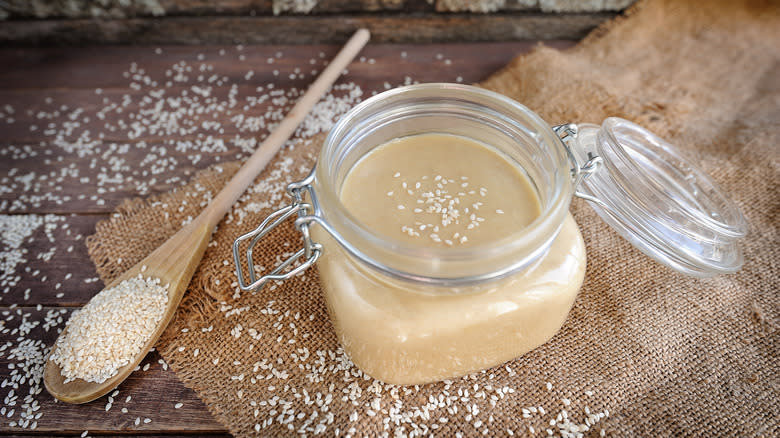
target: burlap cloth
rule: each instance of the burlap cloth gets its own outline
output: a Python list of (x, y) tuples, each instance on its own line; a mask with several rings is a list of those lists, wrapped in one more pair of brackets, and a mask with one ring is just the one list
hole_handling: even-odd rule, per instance
[[(529, 106), (551, 124), (574, 121), (599, 123), (609, 115), (635, 120), (677, 144), (731, 194), (749, 220), (750, 232), (742, 245), (746, 261), (740, 273), (698, 280), (675, 273), (647, 258), (605, 225), (582, 200), (571, 206), (587, 243), (588, 263), (586, 281), (562, 330), (550, 342), (507, 364), (462, 379), (414, 388), (397, 388), (365, 378), (342, 354), (326, 313), (315, 270), (279, 286), (235, 298), (231, 244), (237, 236), (253, 228), (273, 208), (285, 202), (284, 185), (303, 176), (313, 163), (322, 137), (282, 152), (218, 229), (176, 317), (160, 342), (159, 350), (186, 385), (194, 389), (217, 419), (238, 436), (285, 436), (300, 434), (371, 436), (429, 432), (437, 436), (504, 436), (510, 434), (546, 434), (547, 428), (559, 436), (559, 427), (548, 424), (564, 410), (570, 421), (600, 420), (585, 435), (634, 436), (779, 436), (780, 400), (780, 280), (778, 243), (780, 108), (780, 16), (777, 5), (730, 1), (642, 1), (624, 16), (601, 27), (576, 47), (564, 52), (542, 47), (517, 59), (480, 85), (505, 94)], [(87, 244), (101, 276), (106, 282), (165, 240), (183, 219), (198, 212), (197, 202), (181, 203), (210, 189), (214, 194), (238, 166), (229, 163), (200, 174), (186, 188), (154, 199), (126, 202), (111, 219), (100, 223)], [(297, 238), (289, 229), (271, 239), (264, 252), (282, 255)], [(522, 412), (522, 408), (543, 406), (543, 414)]]

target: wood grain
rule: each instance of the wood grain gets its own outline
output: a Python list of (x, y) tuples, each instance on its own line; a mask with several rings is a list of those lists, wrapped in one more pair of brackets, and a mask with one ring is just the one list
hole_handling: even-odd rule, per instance
[[(0, 305), (7, 307), (12, 305), (33, 307), (39, 304), (45, 307), (78, 307), (83, 305), (103, 287), (103, 283), (98, 278), (94, 265), (90, 262), (84, 239), (95, 232), (95, 224), (99, 221), (107, 218), (107, 215), (61, 215), (55, 216), (56, 226), (51, 232), (52, 242), (46, 234), (43, 227), (39, 227), (24, 245), (28, 262), (19, 264), (7, 275), (20, 278), (18, 283), (0, 296)], [(44, 260), (39, 257), (52, 252), (50, 259)]]
[[(128, 87), (131, 81), (123, 76), (133, 62), (142, 66), (148, 75), (159, 77), (175, 63), (182, 61), (191, 65), (208, 64), (232, 82), (254, 86), (275, 82), (278, 86), (305, 85), (312, 80), (289, 80), (285, 74), (300, 66), (307, 75), (313, 58), (315, 68), (321, 68), (323, 61), (335, 55), (339, 47), (331, 45), (245, 45), (240, 49), (235, 45), (224, 46), (210, 45), (196, 47), (163, 45), (148, 47), (133, 46), (101, 49), (87, 48), (0, 48), (0, 64), (14, 67), (0, 69), (0, 90), (18, 94), (17, 99), (26, 103), (36, 110), (44, 105), (43, 98), (79, 89), (93, 90), (99, 88), (106, 92), (133, 94), (135, 90)], [(465, 82), (480, 81), (503, 66), (514, 57), (540, 44), (559, 49), (565, 49), (574, 45), (574, 40), (550, 40), (545, 42), (533, 41), (416, 45), (371, 43), (361, 54), (367, 59), (375, 59), (375, 65), (361, 60), (352, 63), (344, 80), (358, 81), (368, 86), (388, 80), (402, 80), (407, 75), (421, 81), (452, 80), (461, 75)], [(242, 80), (249, 69), (256, 73), (250, 80)], [(273, 76), (272, 70), (280, 70), (280, 76)], [(94, 98), (93, 103), (98, 104), (102, 98)], [(275, 58), (272, 65), (267, 62), (268, 58)], [(450, 59), (452, 64), (445, 64), (444, 59)], [(3, 95), (3, 103), (11, 95)], [(85, 98), (85, 94), (72, 98)]]
[[(144, 2), (129, 2), (119, 5), (112, 3), (102, 7), (93, 3), (80, 4), (75, 2), (66, 3), (52, 2), (31, 2), (10, 0), (4, 9), (12, 19), (27, 18), (92, 18), (98, 10), (105, 16), (117, 18), (153, 16), (162, 12), (164, 16), (213, 15), (271, 15), (275, 13), (300, 15), (305, 13), (280, 0), (224, 0), (217, 2), (202, 0), (158, 0), (159, 9), (152, 9)], [(425, 1), (401, 0), (318, 0), (306, 14), (333, 14), (377, 12), (409, 13), (414, 12), (468, 12), (473, 10), (477, 13), (498, 13), (510, 11), (539, 11), (572, 12), (608, 10), (621, 10), (630, 5), (633, 0), (613, 0), (609, 2), (574, 2), (563, 0), (556, 0), (544, 2), (523, 0), (511, 0), (504, 2), (474, 1), (469, 2), (445, 0)], [(490, 7), (484, 7), (488, 3)]]
[(374, 14), (302, 16), (244, 16), (133, 18), (111, 20), (65, 19), (37, 21), (9, 21), (0, 26), (0, 45), (28, 46), (47, 45), (61, 46), (83, 45), (132, 44), (138, 45), (169, 44), (201, 45), (206, 44), (317, 44), (344, 42), (357, 28), (369, 28), (374, 43), (436, 43), (462, 41), (476, 42), (563, 39), (580, 39), (601, 23), (615, 16), (613, 12), (575, 14), (512, 13), (489, 15), (416, 13), (403, 16)]

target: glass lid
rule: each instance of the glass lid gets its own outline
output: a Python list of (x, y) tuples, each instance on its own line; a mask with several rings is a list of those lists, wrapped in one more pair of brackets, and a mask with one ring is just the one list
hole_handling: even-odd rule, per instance
[(602, 125), (580, 124), (576, 126), (577, 133), (567, 142), (581, 167), (578, 173), (577, 195), (587, 200), (603, 220), (645, 254), (678, 271), (700, 277), (705, 277), (738, 271), (744, 261), (737, 243), (747, 233), (747, 224), (740, 210), (708, 176), (680, 154), (674, 146), (638, 125), (619, 118), (607, 118)]

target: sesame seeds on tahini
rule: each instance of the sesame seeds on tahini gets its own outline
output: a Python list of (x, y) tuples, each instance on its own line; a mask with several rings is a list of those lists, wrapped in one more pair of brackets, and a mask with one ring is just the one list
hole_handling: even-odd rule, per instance
[[(418, 180), (411, 183), (401, 179), (399, 192), (415, 198), (410, 205), (398, 204), (396, 209), (401, 210), (410, 209), (414, 214), (415, 222), (401, 226), (400, 231), (405, 234), (412, 237), (419, 237), (423, 231), (431, 241), (451, 246), (468, 242), (467, 231), (479, 227), (486, 219), (478, 215), (477, 210), (485, 204), (477, 199), (487, 197), (488, 190), (484, 187), (475, 188), (469, 187), (469, 177), (461, 176), (456, 179), (438, 175), (433, 176), (425, 175)], [(443, 238), (444, 230), (452, 226), (451, 232)], [(386, 193), (388, 197), (393, 197), (397, 190), (392, 190)], [(393, 178), (402, 178), (401, 172), (395, 172)], [(496, 214), (504, 214), (503, 210), (498, 209)]]

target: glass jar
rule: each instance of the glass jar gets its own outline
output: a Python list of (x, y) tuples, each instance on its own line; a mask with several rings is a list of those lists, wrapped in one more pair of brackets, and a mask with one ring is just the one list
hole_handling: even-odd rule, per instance
[[(562, 327), (585, 277), (585, 248), (582, 237), (568, 209), (573, 195), (584, 197), (609, 224), (649, 256), (685, 273), (702, 276), (736, 271), (743, 263), (736, 242), (746, 231), (742, 214), (705, 175), (683, 159), (669, 144), (629, 121), (610, 118), (602, 126), (566, 124), (552, 128), (530, 109), (504, 96), (476, 87), (457, 84), (422, 84), (386, 91), (359, 104), (339, 120), (324, 142), (317, 164), (307, 178), (288, 187), (293, 203), (269, 216), (257, 229), (238, 238), (233, 247), (240, 288), (254, 291), (270, 280), (283, 280), (306, 269), (318, 260), (320, 279), (333, 326), (344, 349), (356, 365), (373, 377), (393, 384), (418, 384), (460, 376), (506, 362), (548, 341)], [(541, 214), (527, 226), (512, 230), (499, 240), (466, 248), (412, 246), (372, 231), (347, 210), (341, 200), (341, 189), (351, 169), (371, 151), (395, 139), (434, 133), (464, 137), (486, 145), (511, 164), (529, 181), (540, 204)], [(258, 278), (252, 263), (252, 247), (273, 228), (292, 216), (302, 234), (303, 248), (269, 274)], [(240, 245), (249, 239), (245, 262), (241, 262)], [(249, 282), (241, 268), (247, 266)]]

